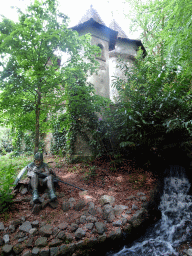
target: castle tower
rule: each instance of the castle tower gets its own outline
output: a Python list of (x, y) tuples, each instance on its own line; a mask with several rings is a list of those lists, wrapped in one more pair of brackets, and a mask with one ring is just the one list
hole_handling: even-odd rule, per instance
[(118, 62), (118, 58), (121, 57), (122, 60), (126, 62), (126, 65), (131, 65), (133, 62), (137, 54), (137, 52), (140, 46), (142, 49), (144, 54), (146, 54), (145, 50), (140, 40), (133, 40), (129, 39), (125, 33), (116, 21), (113, 19), (109, 26), (113, 30), (118, 32), (115, 48), (111, 51), (109, 53), (109, 58), (110, 74), (109, 72), (110, 82), (109, 86), (110, 88), (110, 96), (111, 100), (115, 101), (115, 98), (118, 96), (117, 91), (112, 85), (114, 77), (119, 77), (123, 78), (123, 71), (117, 67)]
[(78, 35), (83, 35), (89, 33), (92, 35), (91, 43), (100, 47), (101, 51), (101, 56), (97, 57), (96, 58), (100, 65), (100, 67), (97, 76), (96, 74), (92, 75), (89, 79), (90, 82), (93, 83), (97, 94), (101, 96), (103, 96), (107, 98), (110, 98), (110, 90), (109, 85), (110, 81), (109, 76), (109, 52), (115, 48), (115, 44), (117, 36), (117, 32), (107, 27), (95, 9), (91, 6), (84, 15), (76, 26), (71, 29), (77, 30), (76, 31), (80, 34)]

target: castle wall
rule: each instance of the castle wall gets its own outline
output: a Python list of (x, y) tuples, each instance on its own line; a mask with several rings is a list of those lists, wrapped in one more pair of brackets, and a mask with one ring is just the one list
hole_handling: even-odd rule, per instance
[(110, 98), (109, 81), (109, 41), (108, 37), (104, 34), (105, 30), (100, 31), (100, 30), (94, 27), (90, 27), (84, 29), (79, 32), (79, 35), (83, 35), (90, 32), (92, 37), (91, 42), (93, 45), (97, 45), (101, 48), (101, 56), (96, 58), (100, 65), (100, 67), (97, 74), (94, 74), (88, 78), (88, 82), (90, 82), (95, 85), (94, 86), (96, 94), (107, 98)]
[(109, 53), (109, 80), (110, 78), (109, 84), (110, 98), (114, 103), (118, 98), (118, 92), (116, 88), (115, 88), (113, 84), (116, 79), (116, 77), (119, 78), (124, 79), (125, 77), (123, 73), (123, 70), (119, 67), (117, 67), (118, 63), (118, 60), (119, 56), (122, 60), (122, 63), (126, 63), (124, 64), (131, 66), (133, 63), (135, 55), (136, 57), (137, 52), (136, 50), (137, 48), (135, 43), (127, 40), (125, 41), (121, 40), (117, 40), (117, 42), (114, 50)]

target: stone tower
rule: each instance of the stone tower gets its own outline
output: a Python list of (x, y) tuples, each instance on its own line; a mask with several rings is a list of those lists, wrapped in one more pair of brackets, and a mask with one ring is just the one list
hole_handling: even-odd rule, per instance
[(100, 64), (100, 68), (97, 75), (96, 74), (90, 77), (89, 80), (94, 86), (97, 94), (105, 97), (114, 100), (117, 93), (111, 86), (113, 76), (122, 76), (122, 72), (116, 68), (118, 56), (122, 57), (131, 64), (133, 61), (137, 53), (137, 50), (141, 47), (145, 55), (145, 50), (140, 40), (133, 40), (129, 39), (125, 33), (115, 20), (112, 21), (108, 28), (104, 23), (96, 10), (91, 5), (77, 25), (72, 28), (77, 31), (79, 35), (83, 35), (87, 33), (90, 33), (92, 37), (91, 43), (100, 47), (101, 49), (101, 56), (96, 58)]
[(87, 33), (90, 33), (92, 37), (91, 43), (100, 47), (101, 51), (101, 55), (99, 57), (95, 57), (100, 64), (100, 68), (97, 75), (94, 75), (90, 77), (89, 81), (94, 84), (95, 90), (96, 90), (96, 94), (103, 96), (107, 98), (110, 98), (110, 91), (109, 84), (110, 80), (109, 75), (109, 51), (113, 50), (114, 49), (117, 36), (117, 32), (107, 27), (95, 9), (91, 6), (90, 8), (85, 14), (79, 22), (77, 26), (73, 27), (72, 29), (76, 30), (79, 34), (79, 35), (83, 35)]

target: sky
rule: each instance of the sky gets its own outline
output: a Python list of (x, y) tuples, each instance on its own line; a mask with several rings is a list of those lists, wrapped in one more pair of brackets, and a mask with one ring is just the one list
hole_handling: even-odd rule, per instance
[[(70, 19), (69, 27), (76, 25), (85, 13), (88, 8), (89, 10), (91, 3), (99, 14), (101, 18), (105, 23), (108, 26), (113, 17), (124, 31), (130, 39), (139, 39), (139, 32), (130, 32), (129, 27), (130, 22), (128, 18), (129, 17), (125, 17), (126, 9), (127, 11), (129, 7), (127, 2), (125, 5), (125, 0), (68, 0), (58, 0), (60, 7), (60, 11), (67, 15)], [(0, 14), (12, 20), (17, 21), (17, 14), (16, 10), (10, 6), (16, 6), (20, 8), (23, 12), (30, 3), (30, 0), (0, 0), (4, 2), (1, 5)]]

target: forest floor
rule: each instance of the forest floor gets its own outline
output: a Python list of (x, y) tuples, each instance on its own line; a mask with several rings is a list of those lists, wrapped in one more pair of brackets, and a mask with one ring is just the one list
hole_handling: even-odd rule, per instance
[[(32, 212), (32, 207), (29, 202), (15, 203), (8, 212), (0, 215), (0, 222), (3, 222), (5, 226), (9, 226), (10, 220), (18, 219), (24, 216), (29, 221), (37, 220), (40, 222), (44, 222), (53, 226), (54, 227), (58, 226), (60, 223), (67, 222), (69, 225), (82, 215), (82, 211), (81, 213), (72, 209), (64, 213), (62, 209), (62, 204), (64, 200), (68, 200), (70, 198), (74, 198), (76, 202), (83, 198), (86, 202), (91, 201), (95, 204), (95, 208), (100, 207), (99, 199), (104, 195), (113, 196), (115, 199), (115, 204), (120, 205), (126, 205), (131, 209), (132, 202), (126, 199), (131, 196), (137, 196), (137, 192), (144, 193), (148, 202), (150, 199), (150, 193), (155, 186), (156, 180), (150, 171), (145, 171), (140, 168), (135, 168), (132, 161), (125, 161), (119, 168), (115, 168), (113, 163), (99, 159), (89, 163), (85, 163), (67, 164), (64, 158), (56, 157), (48, 157), (46, 156), (43, 161), (49, 165), (58, 177), (65, 182), (69, 183), (87, 191), (85, 192), (79, 189), (59, 182), (59, 188), (56, 188), (57, 195), (61, 194), (65, 196), (63, 197), (58, 196), (58, 205), (54, 210), (52, 207), (48, 206), (41, 210), (39, 214), (34, 215)], [(107, 223), (107, 233), (110, 233), (113, 229), (112, 223)], [(139, 210), (141, 209), (143, 201), (134, 201)], [(181, 251), (190, 248), (190, 244), (185, 244), (180, 247)], [(19, 193), (16, 193), (15, 198), (16, 200), (24, 196)], [(131, 210), (130, 219), (136, 211), (135, 210)], [(94, 235), (87, 233), (86, 238), (90, 238)], [(31, 193), (26, 195), (31, 196)]]

